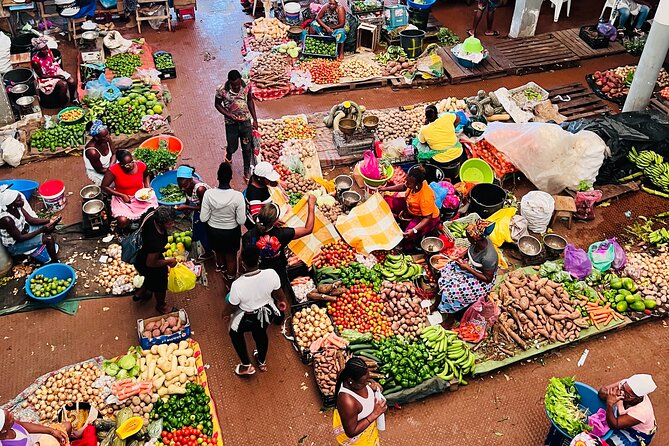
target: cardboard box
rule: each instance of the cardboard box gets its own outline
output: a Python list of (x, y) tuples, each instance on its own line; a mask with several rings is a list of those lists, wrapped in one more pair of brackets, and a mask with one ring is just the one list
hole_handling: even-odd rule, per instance
[[(137, 329), (140, 346), (145, 350), (150, 349), (151, 346), (163, 344), (176, 343), (191, 337), (191, 329), (188, 315), (184, 309), (180, 309), (179, 311), (146, 319), (137, 319)], [(172, 316), (178, 317), (181, 320), (182, 326), (181, 330), (170, 335), (162, 335), (157, 337), (147, 338), (142, 335), (146, 323), (158, 321), (163, 318), (167, 318)]]

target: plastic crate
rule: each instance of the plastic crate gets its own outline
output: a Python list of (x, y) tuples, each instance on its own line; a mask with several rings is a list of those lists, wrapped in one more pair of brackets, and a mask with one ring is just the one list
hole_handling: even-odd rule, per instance
[(408, 25), (409, 20), (407, 7), (404, 5), (394, 5), (385, 7), (384, 12), (384, 16), (386, 17), (388, 25), (388, 29), (394, 29), (403, 26)]
[[(303, 41), (302, 56), (309, 57), (316, 57), (325, 58), (336, 59), (338, 54), (336, 44), (336, 38), (331, 36), (324, 36), (311, 34), (307, 34)], [(335, 50), (334, 54), (330, 55), (319, 54), (309, 53), (306, 50), (306, 43), (308, 39), (317, 40), (328, 43), (335, 43)]]
[[(146, 319), (137, 319), (137, 331), (140, 345), (144, 350), (148, 350), (154, 345), (166, 344), (178, 342), (187, 339), (191, 337), (191, 328), (188, 316), (184, 309), (181, 309), (176, 312), (171, 313)], [(155, 337), (147, 338), (143, 336), (144, 328), (145, 324), (149, 322), (159, 321), (161, 319), (166, 319), (172, 316), (177, 317), (181, 320), (182, 328), (178, 332), (168, 335), (162, 335)]]
[[(610, 40), (605, 36), (601, 35), (597, 30), (597, 25), (587, 25), (580, 28), (579, 37), (584, 41), (593, 49), (597, 49), (608, 48)], [(591, 32), (597, 33), (597, 37), (592, 38)]]
[[(160, 69), (156, 68), (160, 73), (159, 78), (162, 80), (168, 79), (172, 79), (177, 77), (176, 70), (176, 66), (172, 68)], [(171, 56), (173, 63), (174, 59), (171, 53), (164, 51), (158, 51), (153, 54), (154, 61), (154, 65), (156, 57), (163, 54), (167, 54)]]
[[(522, 109), (531, 109), (539, 103), (543, 101), (548, 99), (549, 95), (548, 91), (547, 91), (534, 82), (529, 82), (522, 86), (512, 89), (508, 91), (509, 97), (512, 101), (518, 105)], [(524, 90), (531, 88), (537, 92), (541, 94), (541, 99), (535, 100), (529, 100), (526, 96), (521, 94)]]
[(465, 247), (469, 248), (470, 244), (467, 238), (457, 238), (449, 231), (448, 226), (455, 222), (469, 224), (473, 223), (481, 217), (476, 213), (472, 213), (468, 215), (443, 224), (444, 233), (450, 237), (455, 241), (455, 246)]

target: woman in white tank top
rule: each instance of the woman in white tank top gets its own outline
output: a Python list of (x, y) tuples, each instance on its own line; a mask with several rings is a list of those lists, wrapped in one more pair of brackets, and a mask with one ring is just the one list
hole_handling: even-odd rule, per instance
[(375, 391), (382, 390), (378, 384), (370, 380), (368, 367), (360, 357), (354, 357), (348, 360), (338, 379), (335, 391), (337, 400), (333, 418), (333, 430), (339, 445), (354, 446), (379, 446), (379, 431), (377, 427), (377, 420), (387, 409), (385, 400), (380, 401), (375, 398)]
[(89, 134), (92, 138), (88, 143), (85, 148), (83, 156), (87, 177), (97, 185), (100, 185), (105, 174), (112, 163), (115, 151), (113, 147), (108, 129), (100, 120), (94, 120), (89, 125)]

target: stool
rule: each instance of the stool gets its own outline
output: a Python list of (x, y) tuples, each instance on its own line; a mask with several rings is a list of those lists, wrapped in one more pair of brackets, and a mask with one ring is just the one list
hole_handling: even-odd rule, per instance
[(71, 19), (67, 19), (68, 31), (68, 37), (70, 41), (74, 41), (76, 46), (78, 46), (78, 42), (77, 35), (78, 27), (80, 28), (81, 24), (88, 20), (85, 16), (81, 18)]
[(575, 202), (573, 198), (569, 196), (563, 196), (553, 195), (555, 202), (555, 212), (553, 217), (551, 221), (551, 226), (553, 226), (557, 220), (565, 218), (567, 219), (567, 225), (568, 229), (571, 229), (573, 215), (576, 211), (576, 207)]
[[(157, 20), (167, 20), (168, 30), (172, 32), (171, 19), (171, 15), (169, 3), (167, 0), (138, 0), (137, 4), (138, 3), (136, 11), (136, 19), (138, 31), (141, 35), (141, 25), (142, 21)], [(141, 15), (140, 10), (142, 6), (146, 6), (149, 4), (161, 4), (165, 9), (164, 15), (151, 16), (147, 16)]]

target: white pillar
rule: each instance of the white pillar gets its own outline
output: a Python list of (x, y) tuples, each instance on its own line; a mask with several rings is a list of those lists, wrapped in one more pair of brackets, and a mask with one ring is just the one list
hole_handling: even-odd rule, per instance
[(659, 72), (669, 50), (669, 0), (661, 0), (658, 6), (653, 23), (635, 73), (630, 90), (623, 108), (623, 112), (644, 110), (647, 106), (654, 90)]
[(530, 37), (535, 35), (536, 28), (542, 3), (543, 0), (516, 0), (512, 21), (509, 33), (509, 37), (513, 38), (526, 37)]

